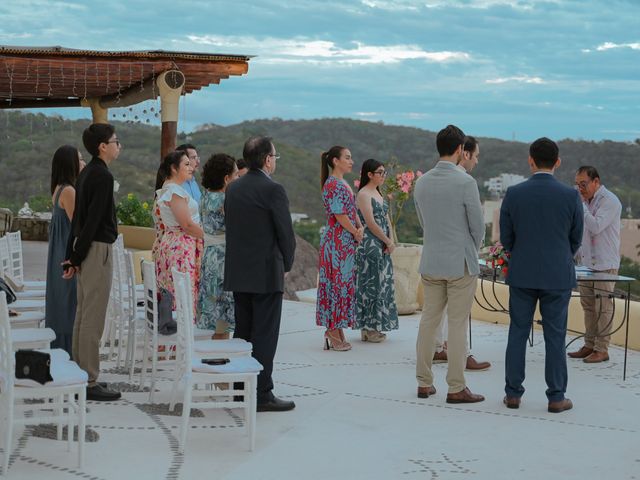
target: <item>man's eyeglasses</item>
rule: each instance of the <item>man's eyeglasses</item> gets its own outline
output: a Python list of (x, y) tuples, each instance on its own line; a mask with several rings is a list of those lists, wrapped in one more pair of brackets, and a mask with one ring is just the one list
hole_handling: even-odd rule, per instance
[(269, 154), (269, 156), (273, 157), (277, 160), (279, 160), (281, 158), (280, 155), (276, 154)]
[(115, 143), (119, 148), (121, 145), (121, 144), (119, 140), (108, 140), (110, 141), (105, 142), (109, 144), (110, 143)]
[(587, 181), (576, 182), (575, 185), (579, 187), (581, 189), (586, 189), (590, 182), (591, 184), (592, 180), (589, 180)]
[(200, 160), (200, 157), (197, 155), (193, 156), (190, 156), (188, 157), (190, 161), (193, 161)]
[(386, 177), (388, 175), (387, 171), (383, 170), (384, 171), (376, 171), (372, 173), (375, 175), (380, 175), (382, 177)]

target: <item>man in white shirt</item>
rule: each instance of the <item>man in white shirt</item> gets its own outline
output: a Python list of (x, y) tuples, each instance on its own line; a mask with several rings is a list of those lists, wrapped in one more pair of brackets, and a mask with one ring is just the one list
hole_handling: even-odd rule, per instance
[(176, 148), (176, 150), (185, 152), (189, 159), (190, 164), (193, 168), (194, 174), (191, 179), (184, 182), (182, 186), (187, 192), (196, 202), (199, 205), (202, 194), (195, 175), (200, 165), (200, 159), (196, 147), (191, 144), (182, 144)]
[[(457, 166), (463, 172), (470, 174), (478, 163), (480, 150), (479, 143), (475, 137), (469, 136), (465, 137), (463, 156)], [(446, 363), (448, 360), (447, 347), (447, 343), (444, 339), (447, 332), (447, 315), (445, 310), (442, 321), (435, 334), (436, 338), (436, 350), (433, 359), (433, 363)], [(487, 370), (491, 367), (491, 363), (487, 361), (477, 361), (471, 353), (467, 347), (465, 371), (482, 371)]]
[[(584, 216), (584, 232), (581, 247), (577, 255), (579, 264), (598, 272), (617, 275), (620, 262), (620, 220), (622, 205), (618, 198), (601, 184), (597, 169), (591, 166), (582, 166), (577, 170), (575, 181), (583, 200)], [(609, 360), (608, 350), (613, 314), (613, 299), (611, 295), (615, 286), (615, 282), (580, 282), (579, 288), (581, 302), (584, 312), (585, 329), (584, 344), (578, 351), (567, 353), (570, 358), (582, 358), (585, 363), (598, 363)]]

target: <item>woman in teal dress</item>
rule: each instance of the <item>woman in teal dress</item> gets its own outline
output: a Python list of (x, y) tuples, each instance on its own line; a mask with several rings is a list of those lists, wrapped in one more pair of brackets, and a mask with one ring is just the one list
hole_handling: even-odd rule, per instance
[(391, 254), (396, 247), (390, 232), (390, 223), (388, 215), (388, 205), (384, 200), (379, 190), (386, 177), (386, 171), (383, 164), (373, 159), (368, 159), (362, 166), (359, 189), (356, 200), (358, 211), (361, 221), (365, 227), (363, 240), (356, 250), (356, 269), (357, 273), (356, 290), (356, 317), (354, 328), (361, 329), (361, 340), (376, 343), (383, 342), (387, 336), (383, 332), (398, 329), (398, 316), (395, 301), (393, 270)]
[(198, 304), (197, 326), (201, 328), (215, 331), (213, 339), (228, 339), (235, 326), (234, 305), (233, 294), (223, 290), (223, 280), (226, 243), (225, 242), (224, 208), (225, 192), (228, 184), (238, 178), (238, 171), (235, 160), (227, 154), (213, 154), (203, 168), (202, 185), (206, 189), (200, 201), (200, 210), (202, 223), (205, 234), (204, 242), (205, 246), (201, 264), (201, 271)]

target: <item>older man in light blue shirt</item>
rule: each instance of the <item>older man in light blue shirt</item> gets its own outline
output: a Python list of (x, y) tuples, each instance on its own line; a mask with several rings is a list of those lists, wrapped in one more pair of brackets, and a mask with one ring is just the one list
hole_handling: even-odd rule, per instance
[(184, 151), (187, 155), (191, 164), (194, 166), (194, 174), (191, 179), (183, 183), (182, 186), (187, 192), (199, 205), (202, 194), (199, 186), (195, 177), (195, 172), (197, 172), (200, 164), (200, 159), (196, 147), (191, 144), (182, 144), (175, 149), (177, 150)]
[[(617, 275), (620, 262), (620, 234), (622, 205), (618, 198), (601, 184), (599, 175), (596, 169), (590, 166), (581, 166), (576, 173), (575, 182), (584, 201), (584, 233), (581, 247), (578, 253), (579, 264), (595, 271)], [(615, 282), (581, 282), (579, 287), (581, 302), (584, 312), (585, 329), (584, 346), (577, 351), (567, 354), (573, 358), (582, 358), (585, 363), (598, 363), (609, 360), (608, 350), (613, 313), (613, 299), (609, 297), (615, 286)]]

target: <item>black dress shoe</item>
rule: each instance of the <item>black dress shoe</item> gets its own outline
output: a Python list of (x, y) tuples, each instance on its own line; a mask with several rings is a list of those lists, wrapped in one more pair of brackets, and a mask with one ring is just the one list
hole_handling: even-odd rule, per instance
[(100, 401), (112, 401), (117, 400), (121, 398), (121, 393), (116, 391), (110, 390), (99, 383), (91, 387), (87, 387), (86, 392), (86, 396), (87, 400)]
[(295, 409), (295, 403), (292, 401), (288, 401), (282, 400), (278, 398), (271, 394), (269, 398), (264, 401), (258, 401), (257, 406), (257, 412), (276, 411), (287, 411)]

